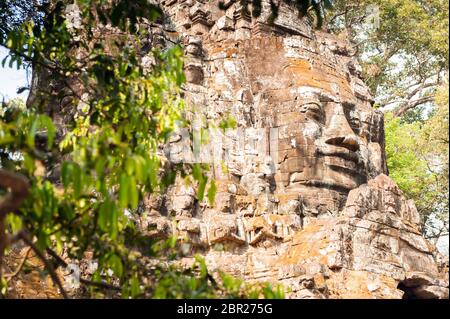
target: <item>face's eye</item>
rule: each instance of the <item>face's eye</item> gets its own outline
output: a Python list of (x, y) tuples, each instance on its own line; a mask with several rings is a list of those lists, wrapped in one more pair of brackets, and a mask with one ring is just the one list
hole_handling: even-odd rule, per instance
[(322, 107), (319, 103), (315, 102), (309, 102), (307, 103), (302, 105), (300, 109), (300, 112), (305, 114), (307, 118), (310, 118), (318, 122), (323, 123), (325, 118), (324, 112)]
[(361, 129), (362, 125), (361, 121), (357, 112), (349, 110), (346, 110), (345, 113), (346, 117), (350, 127), (351, 127), (355, 134), (359, 135), (361, 133)]
[(352, 129), (353, 130), (355, 134), (360, 134), (361, 128), (361, 121), (357, 118), (353, 118), (349, 119), (349, 124)]

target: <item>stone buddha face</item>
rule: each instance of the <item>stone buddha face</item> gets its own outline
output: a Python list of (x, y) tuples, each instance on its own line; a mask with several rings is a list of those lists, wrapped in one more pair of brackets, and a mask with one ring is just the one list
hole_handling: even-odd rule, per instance
[[(242, 59), (227, 59), (221, 69), (229, 84), (236, 91), (244, 91), (244, 95), (252, 96), (242, 108), (251, 110), (254, 114), (244, 126), (264, 128), (270, 131), (270, 154), (275, 164), (275, 193), (298, 193), (307, 206), (320, 213), (324, 211), (339, 211), (344, 203), (348, 192), (385, 171), (383, 143), (383, 114), (372, 108), (371, 97), (368, 90), (355, 70), (354, 62), (349, 57), (336, 54), (327, 46), (307, 47), (302, 41), (286, 40), (281, 45), (279, 38), (260, 39), (261, 45), (243, 44), (258, 53), (249, 53)], [(251, 160), (243, 164), (251, 165)], [(234, 94), (226, 92), (230, 97)]]
[[(298, 195), (307, 209), (311, 208), (312, 214), (321, 214), (325, 212), (338, 212), (344, 205), (348, 192), (385, 171), (383, 136), (383, 114), (372, 108), (372, 98), (361, 78), (356, 63), (343, 47), (318, 32), (313, 35), (300, 36), (295, 35), (251, 37), (246, 39), (229, 38), (221, 42), (202, 40), (202, 51), (207, 62), (201, 68), (201, 77), (187, 77), (194, 79), (190, 95), (195, 105), (202, 105), (208, 118), (219, 118), (228, 111), (236, 120), (240, 129), (249, 130), (263, 130), (258, 140), (265, 140), (268, 147), (263, 151), (252, 149), (250, 141), (238, 142), (241, 137), (236, 137), (227, 166), (229, 175), (254, 196), (264, 193)], [(273, 168), (271, 174), (267, 174), (262, 170), (269, 166)], [(268, 153), (273, 163), (266, 165)], [(198, 57), (191, 57), (192, 63), (197, 63)], [(221, 176), (227, 180), (230, 176)], [(208, 88), (202, 91), (199, 87)]]
[[(345, 204), (348, 192), (385, 171), (382, 114), (372, 108), (370, 93), (360, 77), (356, 62), (336, 37), (314, 31), (305, 19), (296, 19), (289, 8), (279, 15), (290, 18), (277, 20), (275, 27), (264, 26), (264, 19), (257, 21), (241, 16), (241, 10), (215, 11), (202, 2), (188, 16), (197, 15), (191, 26), (177, 18), (179, 12), (173, 12), (186, 44), (186, 58), (185, 67), (187, 83), (183, 88), (187, 104), (191, 109), (185, 115), (190, 119), (201, 118), (206, 123), (219, 121), (229, 114), (236, 120), (237, 128), (222, 135), (210, 134), (208, 146), (201, 145), (199, 156), (187, 156), (194, 141), (175, 138), (173, 142), (185, 145), (174, 149), (174, 153), (184, 162), (202, 161), (213, 165), (212, 173), (218, 186), (216, 200), (213, 206), (195, 202), (194, 196), (176, 192), (168, 199), (175, 203), (170, 214), (183, 218), (194, 218), (205, 225), (205, 231), (196, 229), (209, 244), (225, 241), (256, 244), (260, 240), (285, 238), (315, 218), (339, 214)], [(211, 23), (206, 23), (206, 17), (198, 8), (209, 7), (211, 15)]]
[(276, 175), (277, 186), (289, 193), (298, 192), (304, 199), (307, 206), (315, 206), (316, 211), (338, 211), (344, 203), (348, 192), (384, 171), (382, 114), (371, 107), (370, 96), (360, 78), (351, 73), (345, 64), (335, 61), (336, 69), (325, 68), (325, 62), (312, 65), (304, 59), (288, 58), (273, 62), (270, 67), (277, 71), (273, 80), (281, 83), (275, 95), (271, 90), (262, 109), (268, 108), (271, 119), (269, 125), (278, 129), (278, 169)]
[(371, 123), (363, 120), (373, 116), (372, 112), (366, 112), (350, 101), (343, 102), (330, 95), (311, 89), (312, 90), (298, 95), (299, 104), (293, 110), (285, 114), (294, 120), (299, 129), (292, 132), (289, 142), (289, 148), (279, 152), (288, 163), (287, 167), (282, 167), (282, 171), (289, 173), (288, 187), (293, 188), (297, 186), (307, 186), (320, 187), (345, 192), (357, 187), (368, 179), (369, 161), (375, 157), (369, 157), (370, 139), (369, 135)]

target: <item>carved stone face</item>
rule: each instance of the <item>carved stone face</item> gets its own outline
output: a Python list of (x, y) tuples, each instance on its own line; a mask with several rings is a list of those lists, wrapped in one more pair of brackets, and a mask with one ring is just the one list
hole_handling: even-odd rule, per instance
[(311, 186), (325, 188), (345, 192), (357, 187), (367, 180), (371, 166), (375, 167), (380, 164), (368, 162), (376, 159), (375, 154), (371, 154), (370, 149), (376, 149), (380, 146), (373, 146), (369, 135), (371, 123), (366, 119), (375, 116), (373, 112), (367, 111), (350, 101), (340, 101), (334, 97), (310, 88), (310, 92), (305, 92), (298, 95), (299, 102), (293, 109), (281, 114), (281, 117), (287, 117), (291, 122), (288, 126), (297, 125), (298, 130), (291, 130), (291, 135), (287, 138), (281, 138), (279, 154), (281, 155), (280, 164), (281, 173), (287, 173), (289, 179), (285, 181), (285, 186), (292, 188), (299, 186)]
[[(167, 7), (169, 17), (165, 35), (174, 43), (182, 37), (186, 47), (186, 84), (183, 88), (187, 104), (186, 117), (220, 121), (228, 113), (236, 120), (238, 129), (222, 135), (210, 135), (213, 146), (226, 151), (209, 163), (213, 165), (211, 172), (218, 188), (214, 204), (196, 199), (196, 185), (187, 184), (182, 177), (163, 197), (148, 200), (141, 225), (147, 235), (158, 237), (173, 235), (189, 244), (183, 264), (197, 253), (203, 254), (209, 269), (217, 269), (245, 279), (280, 283), (291, 290), (290, 297), (303, 298), (366, 297), (370, 295), (381, 298), (402, 296), (397, 283), (409, 275), (419, 278), (429, 270), (436, 272), (429, 245), (417, 235), (418, 215), (413, 204), (404, 198), (395, 183), (385, 176), (386, 170), (382, 113), (372, 108), (370, 95), (360, 76), (360, 72), (347, 44), (337, 38), (315, 30), (306, 17), (299, 19), (296, 9), (280, 1), (279, 15), (272, 26), (266, 25), (270, 4), (269, 0), (263, 0), (263, 15), (259, 18), (247, 16), (238, 1), (225, 1), (232, 5), (225, 11), (219, 9), (217, 0), (166, 0), (158, 2)], [(192, 145), (190, 131), (171, 138), (170, 161), (202, 162), (211, 154), (210, 149), (186, 156)], [(418, 286), (424, 292), (441, 291), (439, 286)], [(379, 288), (367, 290), (374, 282)], [(349, 290), (348, 281), (357, 283)], [(193, 127), (204, 123), (193, 121)], [(403, 245), (404, 241), (418, 246)]]
[[(226, 108), (231, 110), (241, 128), (264, 128), (270, 155), (275, 165), (273, 193), (299, 194), (306, 205), (321, 214), (327, 211), (337, 212), (343, 205), (348, 192), (384, 171), (382, 114), (372, 108), (370, 94), (355, 70), (354, 62), (347, 56), (339, 55), (332, 51), (332, 44), (318, 45), (318, 40), (308, 42), (303, 38), (294, 36), (281, 39), (276, 37), (256, 39), (249, 41), (227, 43), (227, 47), (242, 47), (243, 56), (233, 55), (214, 62), (210, 86), (217, 91), (216, 109)], [(244, 157), (240, 174), (247, 182), (247, 172), (251, 172), (250, 166), (255, 164), (256, 159), (246, 155), (245, 146), (238, 153)], [(256, 180), (246, 184), (258, 185)]]
[[(357, 187), (373, 177), (384, 171), (382, 148), (380, 134), (382, 130), (382, 115), (371, 108), (370, 97), (365, 86), (361, 85), (361, 79), (351, 73), (344, 63), (339, 63), (339, 57), (334, 56), (335, 69), (328, 68), (322, 56), (314, 65), (303, 58), (286, 58), (286, 52), (284, 57), (271, 64), (270, 68), (281, 70), (274, 76), (273, 81), (282, 82), (281, 90), (284, 94), (279, 103), (273, 103), (273, 97), (268, 98), (263, 108), (269, 108), (273, 121), (271, 125), (278, 128), (278, 159), (279, 167), (276, 178), (279, 186), (284, 187), (287, 193), (298, 192), (303, 198), (307, 206), (313, 207), (320, 212), (339, 210), (344, 202), (348, 191)], [(294, 54), (301, 56), (303, 50), (297, 49)], [(280, 100), (280, 95), (276, 94), (276, 99)], [(324, 48), (326, 53), (329, 48)]]
[[(281, 15), (290, 18), (276, 21), (280, 25), (267, 32), (260, 22), (239, 15), (239, 11), (224, 13), (210, 9), (212, 27), (207, 33), (186, 28), (186, 75), (189, 83), (185, 88), (188, 105), (194, 105), (208, 120), (221, 119), (228, 112), (236, 121), (240, 132), (236, 132), (223, 144), (228, 146), (228, 155), (224, 159), (226, 171), (222, 171), (221, 166), (214, 170), (215, 179), (233, 183), (243, 188), (256, 204), (248, 204), (252, 213), (259, 214), (299, 213), (299, 211), (286, 211), (290, 200), (307, 216), (337, 214), (343, 207), (349, 191), (385, 171), (382, 114), (371, 107), (372, 98), (360, 76), (360, 69), (347, 50), (347, 46), (335, 37), (319, 32), (315, 32), (307, 22), (293, 17), (288, 9)], [(240, 214), (241, 210), (227, 203), (219, 211)], [(224, 193), (223, 198), (241, 201), (239, 195)], [(255, 142), (266, 142), (266, 147), (254, 146)]]

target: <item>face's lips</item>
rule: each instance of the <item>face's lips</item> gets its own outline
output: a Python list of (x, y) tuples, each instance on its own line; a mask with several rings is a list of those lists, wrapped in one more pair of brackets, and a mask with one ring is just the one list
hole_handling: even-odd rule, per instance
[(354, 154), (345, 152), (331, 152), (326, 155), (321, 153), (321, 157), (325, 160), (325, 165), (337, 174), (341, 175), (341, 177), (333, 176), (329, 176), (322, 179), (317, 179), (301, 180), (291, 183), (291, 187), (295, 187), (297, 185), (302, 185), (312, 187), (324, 188), (342, 193), (348, 193), (348, 192), (361, 184), (366, 182), (366, 177), (358, 164), (358, 154)]
[(358, 170), (354, 168), (349, 168), (349, 167), (345, 165), (333, 164), (327, 164), (328, 167), (335, 171), (346, 174), (347, 175), (352, 177), (352, 179), (354, 179), (358, 178), (362, 175), (359, 170)]
[(338, 147), (340, 148), (334, 147), (322, 147), (317, 150), (319, 156), (322, 156), (337, 157), (347, 161), (350, 161), (358, 165), (360, 162), (360, 158), (358, 154), (358, 153), (349, 150), (344, 148)]
[(356, 178), (362, 176), (360, 168), (361, 163), (359, 154), (356, 152), (344, 148), (332, 146), (331, 147), (319, 148), (317, 154), (325, 159), (325, 164), (329, 167), (334, 170)]

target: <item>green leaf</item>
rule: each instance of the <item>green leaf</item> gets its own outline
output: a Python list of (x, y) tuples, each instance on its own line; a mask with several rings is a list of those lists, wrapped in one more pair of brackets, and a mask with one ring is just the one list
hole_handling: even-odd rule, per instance
[(207, 195), (210, 206), (213, 206), (216, 193), (217, 193), (217, 188), (214, 180), (211, 180), (210, 186), (208, 190), (208, 194)]
[(39, 117), (35, 117), (34, 119), (33, 117), (32, 123), (28, 132), (26, 139), (27, 145), (31, 148), (35, 148), (35, 138), (37, 130), (39, 126)]
[(110, 234), (111, 238), (115, 239), (117, 237), (118, 231), (118, 209), (115, 204), (112, 201), (109, 207), (110, 217)]
[(73, 164), (73, 180), (72, 178), (73, 184), (74, 196), (75, 198), (79, 198), (81, 194), (83, 186), (82, 181), (82, 172), (80, 166), (77, 164)]
[(200, 269), (200, 276), (202, 277), (206, 277), (208, 273), (208, 272), (205, 260), (200, 255), (196, 255), (195, 257), (195, 261), (196, 261)]
[(132, 176), (128, 178), (128, 186), (129, 192), (128, 196), (130, 206), (132, 209), (136, 209), (138, 205), (139, 201), (139, 197), (138, 190), (135, 177), (133, 176)]
[(206, 186), (207, 182), (207, 178), (204, 178), (199, 181), (197, 196), (198, 200), (201, 201), (203, 200)]
[(6, 217), (7, 222), (9, 226), (10, 226), (13, 233), (15, 233), (21, 230), (23, 226), (23, 224), (22, 219), (18, 216), (14, 214), (7, 214)]
[(72, 163), (68, 162), (63, 162), (61, 169), (61, 176), (64, 188), (68, 188), (71, 182), (71, 178), (73, 175), (73, 167)]
[(140, 182), (144, 182), (146, 177), (144, 166), (145, 162), (143, 158), (140, 156), (134, 156), (135, 172), (136, 179)]
[(56, 204), (57, 206), (56, 200), (54, 196), (53, 184), (48, 181), (45, 181), (43, 187), (42, 191), (43, 193), (43, 200), (45, 200), (42, 216), (43, 220), (49, 220), (52, 218), (56, 211)]
[(24, 162), (23, 162), (26, 169), (29, 174), (32, 175), (36, 169), (35, 162), (34, 158), (27, 153), (24, 153)]
[(5, 65), (9, 56), (8, 54), (7, 56), (5, 56), (4, 60), (3, 58), (1, 65), (2, 63), (2, 68), (5, 68)]
[(6, 42), (6, 47), (11, 48), (13, 45), (13, 40), (10, 38), (8, 38)]
[(14, 55), (10, 57), (10, 61), (8, 66), (10, 67), (8, 68), (12, 68), (14, 63), (16, 59), (16, 55), (15, 57)]
[(148, 179), (150, 184), (151, 189), (153, 190), (157, 187), (158, 183), (158, 178), (159, 162), (157, 158), (155, 157), (151, 157), (146, 161), (145, 165), (146, 171), (148, 175)]
[(140, 294), (141, 290), (140, 288), (139, 281), (136, 277), (133, 277), (131, 280), (131, 288), (130, 286), (131, 291), (131, 295), (132, 297), (136, 297)]
[(192, 170), (192, 175), (195, 180), (200, 181), (202, 178), (202, 170), (200, 164), (197, 164), (197, 163), (193, 165)]
[(54, 140), (56, 133), (56, 129), (50, 117), (43, 115), (41, 115), (40, 118), (41, 124), (46, 128), (47, 134), (47, 148), (50, 149), (52, 148)]
[(319, 4), (314, 4), (313, 6), (313, 10), (315, 13), (317, 20), (316, 24), (316, 28), (319, 29), (323, 26), (324, 21), (324, 17), (323, 16), (322, 11)]
[(111, 269), (113, 270), (115, 276), (120, 277), (118, 278), (122, 277), (123, 273), (123, 266), (121, 258), (117, 255), (116, 254), (112, 254), (108, 260), (108, 264)]
[(124, 173), (123, 172), (120, 176), (119, 181), (119, 204), (121, 208), (125, 208), (128, 206), (129, 200), (128, 195), (129, 197), (129, 180), (128, 176)]
[(135, 163), (133, 157), (128, 157), (125, 162), (125, 170), (128, 175), (132, 175), (134, 173), (135, 169)]
[(107, 161), (104, 157), (100, 157), (102, 158), (97, 159), (95, 165), (95, 170), (97, 177), (97, 178), (102, 179), (102, 178), (104, 174), (105, 164), (106, 166)]
[(41, 251), (45, 250), (46, 248), (50, 246), (51, 243), (49, 235), (42, 230), (40, 230), (37, 236), (38, 239), (36, 244)]
[(97, 221), (98, 225), (102, 231), (108, 231), (108, 217), (110, 209), (110, 204), (108, 200), (107, 200), (101, 204), (99, 208)]

